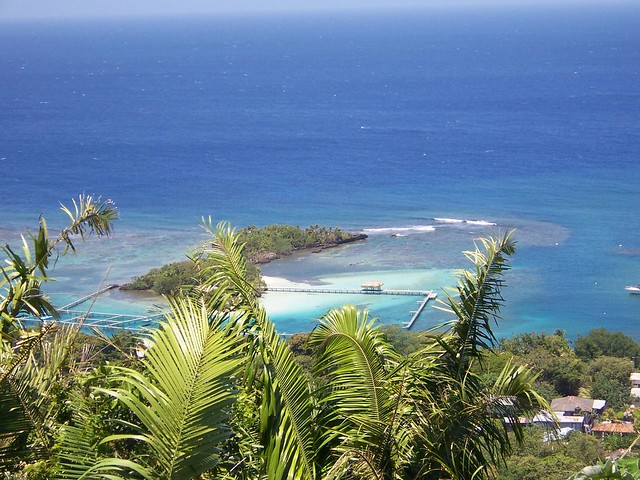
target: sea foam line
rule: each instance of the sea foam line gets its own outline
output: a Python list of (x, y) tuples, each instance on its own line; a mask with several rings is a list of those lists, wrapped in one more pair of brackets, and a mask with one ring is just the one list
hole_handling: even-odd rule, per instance
[(399, 227), (393, 227), (371, 228), (365, 228), (363, 231), (368, 234), (391, 234), (396, 233), (427, 232), (431, 232), (435, 231), (436, 227), (432, 225), (415, 225), (417, 226)]
[(461, 224), (461, 223), (465, 224), (481, 226), (496, 226), (497, 224), (493, 222), (482, 220), (473, 220), (450, 218), (443, 218), (437, 217), (432, 220), (440, 223), (451, 224)]

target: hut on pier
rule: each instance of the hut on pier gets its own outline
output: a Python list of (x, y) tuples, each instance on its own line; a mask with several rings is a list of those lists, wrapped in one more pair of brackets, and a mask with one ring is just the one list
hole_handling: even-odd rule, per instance
[(367, 293), (377, 292), (381, 292), (382, 290), (383, 282), (377, 281), (369, 281), (362, 284), (361, 287), (362, 292)]

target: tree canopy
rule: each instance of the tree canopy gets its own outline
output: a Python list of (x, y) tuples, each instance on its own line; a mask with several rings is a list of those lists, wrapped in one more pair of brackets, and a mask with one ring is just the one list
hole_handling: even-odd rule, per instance
[(584, 360), (588, 360), (600, 356), (606, 356), (632, 359), (636, 358), (640, 359), (640, 344), (628, 336), (621, 332), (614, 332), (601, 328), (591, 330), (586, 336), (578, 335), (574, 343), (574, 350), (577, 356)]

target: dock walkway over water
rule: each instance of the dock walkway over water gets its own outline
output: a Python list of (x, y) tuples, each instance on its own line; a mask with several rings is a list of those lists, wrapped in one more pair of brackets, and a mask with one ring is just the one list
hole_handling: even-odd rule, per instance
[(61, 312), (61, 318), (57, 323), (73, 325), (83, 322), (83, 328), (106, 330), (114, 330), (137, 331), (157, 325), (159, 321), (163, 319), (164, 314), (142, 315), (135, 315), (91, 312), (67, 310)]
[(114, 284), (110, 284), (103, 287), (92, 293), (82, 297), (66, 305), (63, 306), (58, 309), (62, 311), (71, 309), (85, 302), (97, 297), (105, 292), (118, 287), (118, 285)]
[(370, 295), (397, 295), (419, 296), (423, 297), (417, 310), (411, 312), (412, 316), (409, 322), (403, 324), (403, 329), (411, 329), (429, 302), (437, 298), (437, 294), (432, 290), (383, 290), (381, 282), (369, 282), (362, 285), (362, 288), (358, 289), (315, 288), (309, 287), (266, 287), (267, 292), (303, 293), (320, 294), (347, 294)]
[[(63, 306), (58, 308), (58, 312), (60, 317), (56, 322), (61, 324), (70, 325), (75, 325), (82, 324), (82, 328), (91, 329), (118, 331), (137, 331), (157, 325), (160, 320), (164, 317), (164, 313), (155, 313), (148, 315), (139, 315), (95, 312), (90, 310), (73, 309), (76, 307), (99, 296), (108, 291), (118, 287), (116, 284), (109, 284), (93, 292)], [(46, 317), (26, 316), (21, 318), (22, 322), (31, 324), (36, 323), (54, 321), (53, 317)]]
[(67, 310), (59, 310), (60, 318), (54, 321), (53, 317), (46, 317), (26, 316), (20, 318), (21, 322), (28, 325), (39, 324), (42, 322), (55, 322), (64, 325), (75, 325), (82, 324), (83, 329), (107, 331), (128, 331), (135, 332), (156, 326), (163, 318), (165, 314), (139, 315), (91, 312), (79, 310)]
[(433, 293), (432, 291), (428, 290), (379, 290), (355, 289), (316, 288), (293, 287), (267, 287), (266, 292), (279, 292), (302, 293), (337, 294), (353, 294), (376, 295), (401, 295), (426, 296)]
[(410, 321), (404, 324), (403, 323), (403, 328), (407, 329), (411, 329), (415, 322), (418, 318), (430, 300), (434, 300), (437, 298), (437, 294), (432, 291), (420, 302), (418, 309), (414, 312), (412, 317)]

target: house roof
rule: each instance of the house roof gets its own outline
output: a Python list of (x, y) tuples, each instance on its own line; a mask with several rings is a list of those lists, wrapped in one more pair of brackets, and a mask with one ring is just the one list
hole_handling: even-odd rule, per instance
[(598, 410), (604, 407), (606, 402), (603, 400), (596, 400), (574, 396), (565, 397), (553, 399), (551, 403), (551, 409), (555, 412), (569, 412), (584, 411), (589, 412), (595, 409)]
[(564, 412), (555, 412), (558, 419), (558, 423), (560, 424), (569, 423), (576, 424), (580, 424), (585, 422), (585, 418), (584, 416), (574, 415), (564, 415)]
[[(519, 417), (518, 422), (522, 424), (532, 423), (537, 424), (555, 423), (562, 424), (580, 424), (584, 423), (584, 416), (565, 415), (564, 412), (554, 412), (552, 413), (545, 410), (542, 410), (532, 418)], [(507, 416), (504, 419), (506, 423), (511, 423), (511, 421)]]
[(623, 433), (634, 434), (635, 430), (632, 423), (618, 423), (604, 422), (594, 425), (591, 429), (592, 432), (611, 433)]
[(593, 410), (601, 410), (605, 407), (606, 403), (606, 400), (596, 399), (594, 399), (593, 402)]
[(555, 423), (556, 419), (553, 415), (553, 414), (545, 410), (542, 410), (537, 414), (533, 417), (532, 422), (535, 423)]
[(640, 380), (640, 373), (636, 372), (630, 374), (630, 379), (631, 381), (636, 380), (636, 381)]

